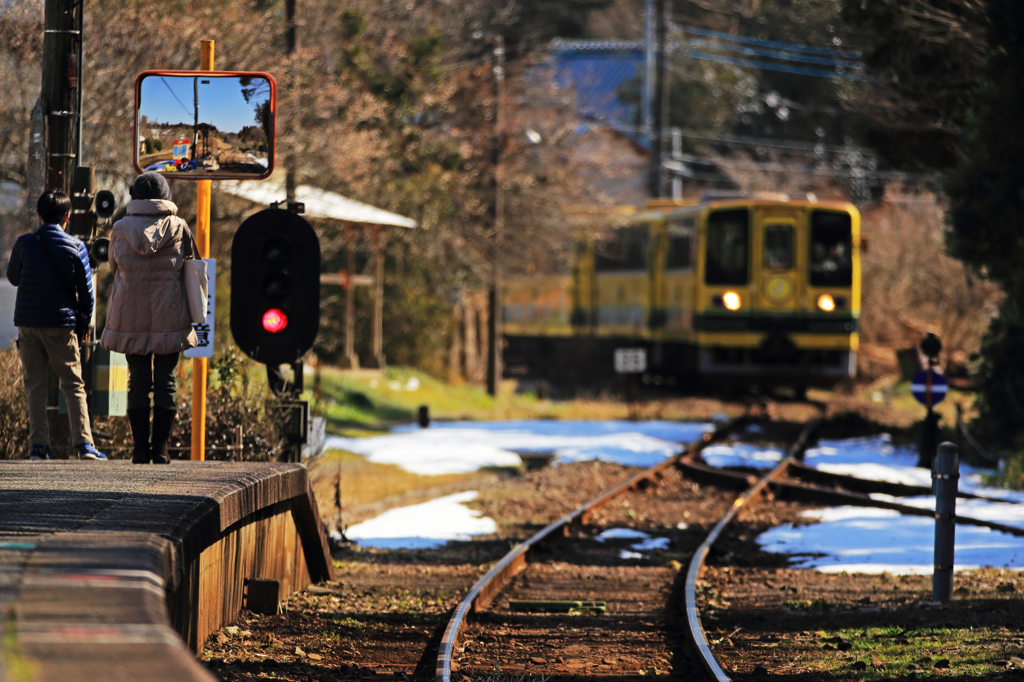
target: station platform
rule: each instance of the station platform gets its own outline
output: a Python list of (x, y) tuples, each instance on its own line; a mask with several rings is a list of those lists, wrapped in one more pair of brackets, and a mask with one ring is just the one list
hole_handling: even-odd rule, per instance
[(176, 462), (166, 465), (132, 465), (126, 461), (0, 461), (0, 682), (92, 680), (215, 680), (194, 656), (210, 633), (234, 620), (244, 605), (248, 579), (279, 580), (281, 597), (333, 576), (333, 566), (305, 468), (296, 464), (266, 463)]

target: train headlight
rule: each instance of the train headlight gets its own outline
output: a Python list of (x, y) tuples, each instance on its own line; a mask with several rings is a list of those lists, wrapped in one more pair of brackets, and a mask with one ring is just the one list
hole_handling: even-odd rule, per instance
[(731, 311), (739, 310), (741, 306), (741, 300), (739, 294), (728, 290), (722, 297), (725, 308)]
[(832, 296), (828, 294), (822, 294), (817, 300), (817, 305), (819, 309), (825, 312), (833, 312), (836, 308), (836, 303)]

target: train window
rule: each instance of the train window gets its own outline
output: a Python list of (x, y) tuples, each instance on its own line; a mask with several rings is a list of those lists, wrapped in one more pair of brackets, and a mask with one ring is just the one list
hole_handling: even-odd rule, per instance
[(600, 272), (629, 271), (644, 271), (647, 267), (647, 253), (648, 231), (646, 226), (623, 228), (616, 230), (611, 238), (600, 242), (596, 245), (595, 262), (595, 271)]
[(793, 232), (793, 226), (789, 224), (770, 224), (765, 227), (764, 234), (765, 268), (776, 270), (791, 270), (793, 266), (794, 255)]
[(739, 285), (748, 283), (749, 223), (749, 211), (745, 209), (712, 212), (708, 219), (705, 283), (713, 285)]
[(678, 236), (670, 235), (669, 239), (668, 252), (666, 260), (666, 269), (671, 270), (690, 268), (692, 266), (691, 249), (691, 240), (690, 235), (680, 235)]
[(815, 286), (848, 287), (852, 285), (853, 270), (852, 265), (852, 226), (851, 217), (848, 213), (831, 211), (813, 211), (811, 218), (810, 285)]

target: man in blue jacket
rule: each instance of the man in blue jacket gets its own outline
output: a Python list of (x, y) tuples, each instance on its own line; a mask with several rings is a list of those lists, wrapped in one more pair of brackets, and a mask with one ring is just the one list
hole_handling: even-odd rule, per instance
[(79, 351), (80, 336), (85, 333), (92, 315), (94, 300), (88, 254), (83, 242), (64, 232), (71, 213), (71, 200), (65, 192), (50, 187), (38, 199), (37, 210), (41, 225), (35, 232), (21, 236), (14, 245), (7, 271), (7, 279), (18, 288), (13, 322), (19, 329), (18, 345), (27, 397), (31, 444), (29, 460), (49, 459), (50, 440), (47, 413), (47, 368), (51, 367), (57, 374), (68, 408), (72, 439), (79, 459), (106, 460), (106, 456), (96, 450), (93, 443)]

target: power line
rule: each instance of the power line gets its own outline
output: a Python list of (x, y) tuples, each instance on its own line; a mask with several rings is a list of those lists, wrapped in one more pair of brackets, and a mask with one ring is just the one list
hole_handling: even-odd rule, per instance
[[(694, 47), (736, 52), (753, 56), (759, 56), (803, 63), (838, 66), (843, 68), (858, 69), (864, 68), (858, 61), (843, 61), (832, 58), (828, 59), (783, 51), (720, 45), (713, 41), (696, 39), (694, 40), (672, 40), (667, 43), (670, 51)], [(642, 53), (645, 46), (644, 42), (639, 40), (596, 40), (590, 39), (578, 40), (555, 38), (549, 45), (549, 50), (557, 52), (601, 52)]]
[(165, 85), (174, 98), (185, 111), (189, 115), (193, 114), (193, 111), (191, 111), (184, 105), (171, 88), (163, 76), (161, 76), (160, 79)]
[[(682, 69), (671, 68), (672, 72), (681, 78), (697, 83), (701, 83), (732, 92), (745, 97), (762, 99), (764, 95), (758, 94), (756, 87), (754, 93), (749, 89), (741, 88), (717, 82), (710, 84), (707, 78), (688, 73)], [(844, 111), (837, 106), (815, 106), (811, 104), (803, 104), (797, 101), (777, 95), (779, 103), (787, 109), (794, 109), (804, 112), (812, 112), (820, 114), (840, 114)]]
[(838, 60), (830, 57), (817, 57), (791, 52), (757, 48), (723, 45), (715, 41), (699, 39), (688, 40), (684, 43), (693, 47), (726, 51), (752, 56), (772, 58), (803, 63), (842, 67), (856, 70), (864, 68), (859, 62)]
[(702, 60), (780, 72), (844, 80), (860, 81), (877, 80), (858, 74), (846, 73), (841, 67), (837, 67), (834, 71), (782, 65), (756, 60), (743, 59), (711, 54), (697, 50), (687, 50), (684, 54), (689, 57)]
[(673, 161), (712, 165), (722, 168), (741, 170), (751, 170), (761, 172), (783, 172), (814, 175), (836, 176), (863, 179), (896, 180), (903, 179), (929, 179), (936, 176), (927, 174), (899, 171), (883, 171), (865, 170), (852, 168), (848, 170), (816, 167), (810, 168), (793, 164), (785, 164), (773, 162), (736, 161), (686, 154), (676, 156), (667, 163)]
[[(779, 104), (787, 108), (811, 112), (832, 114), (841, 113), (842, 109), (838, 107), (805, 105), (779, 96), (778, 99)], [(750, 90), (715, 82), (712, 87), (727, 90), (748, 98), (762, 98), (757, 92), (750, 92)], [(685, 79), (709, 85), (707, 78), (689, 73), (682, 69), (671, 67), (672, 72)]]
[[(875, 152), (867, 148), (850, 145), (829, 145), (822, 143), (811, 143), (795, 140), (782, 140), (725, 134), (713, 135), (690, 129), (672, 128), (666, 138), (677, 132), (682, 137), (701, 140), (732, 147), (768, 147), (782, 149), (790, 149), (807, 152), (852, 153), (868, 158), (875, 158)], [(636, 135), (640, 133), (641, 129), (635, 126), (607, 123), (602, 123), (623, 134)]]
[(679, 135), (691, 139), (698, 139), (720, 143), (753, 147), (769, 147), (814, 152), (823, 151), (835, 153), (857, 153), (867, 156), (874, 156), (874, 152), (866, 148), (849, 145), (827, 145), (823, 143), (811, 143), (793, 140), (777, 140), (744, 136), (722, 135), (716, 136), (703, 133), (690, 129), (679, 129)]
[[(837, 63), (834, 70), (799, 67), (714, 54), (689, 48), (695, 41), (677, 40), (668, 42), (669, 51), (682, 54), (695, 59), (789, 73), (845, 80), (865, 81), (873, 79), (858, 73), (847, 73), (845, 66)], [(639, 52), (643, 50), (643, 41), (616, 41), (572, 40), (554, 39), (550, 45), (550, 51), (563, 53), (574, 52), (620, 52), (624, 53)], [(806, 63), (821, 63), (795, 55), (786, 55), (782, 53), (768, 53), (768, 57)], [(859, 64), (850, 68), (861, 69)]]
[(741, 36), (702, 29), (681, 24), (674, 24), (678, 29), (684, 32), (735, 42), (758, 45), (784, 50), (826, 55), (859, 61), (861, 55), (860, 51), (853, 51), (847, 52), (837, 48), (824, 48)]

